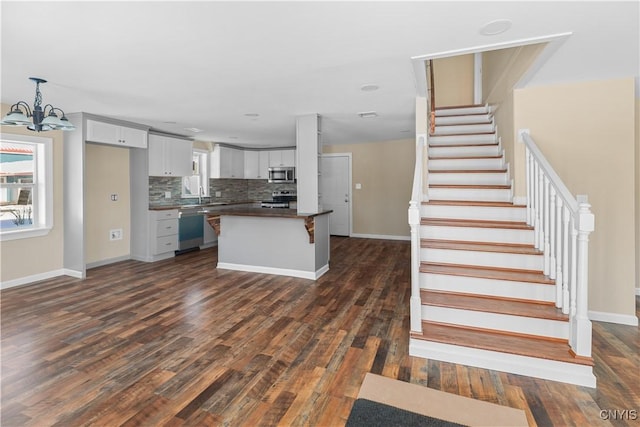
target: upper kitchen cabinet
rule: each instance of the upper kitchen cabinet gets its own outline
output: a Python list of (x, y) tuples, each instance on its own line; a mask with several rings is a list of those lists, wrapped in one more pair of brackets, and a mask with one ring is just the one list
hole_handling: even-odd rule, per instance
[(250, 151), (248, 150), (244, 152), (244, 177), (247, 179), (268, 179), (269, 155), (269, 151)]
[(269, 151), (269, 167), (279, 167), (283, 166), (290, 167), (295, 167), (295, 149), (285, 149), (283, 150), (275, 150)]
[(89, 142), (101, 143), (120, 146), (136, 148), (147, 148), (147, 132), (146, 130), (129, 127), (88, 119), (86, 122), (86, 141)]
[(164, 135), (150, 134), (148, 146), (149, 170), (149, 176), (175, 176), (179, 177), (192, 175), (192, 141)]
[(211, 157), (211, 178), (234, 178), (243, 179), (245, 176), (245, 152), (241, 150), (219, 145), (217, 143), (214, 147)]

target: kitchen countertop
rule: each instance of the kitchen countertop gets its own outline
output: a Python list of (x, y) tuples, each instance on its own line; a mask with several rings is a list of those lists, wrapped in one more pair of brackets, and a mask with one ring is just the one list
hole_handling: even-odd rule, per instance
[(218, 215), (227, 216), (243, 216), (266, 217), (289, 218), (299, 218), (303, 219), (310, 218), (331, 213), (334, 211), (330, 210), (323, 211), (316, 213), (298, 213), (296, 209), (276, 208), (229, 208), (231, 209), (226, 209), (219, 212), (212, 213), (209, 215), (220, 216)]
[(252, 204), (257, 202), (251, 201), (242, 201), (238, 202), (216, 202), (197, 204), (187, 204), (179, 205), (181, 204), (173, 205), (164, 205), (150, 206), (148, 210), (163, 210), (182, 209), (205, 208), (209, 208), (223, 206)]

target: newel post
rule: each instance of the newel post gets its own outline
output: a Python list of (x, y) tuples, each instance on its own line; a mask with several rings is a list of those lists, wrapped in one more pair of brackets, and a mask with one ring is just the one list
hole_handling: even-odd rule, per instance
[(420, 219), (420, 212), (419, 201), (412, 199), (408, 212), (411, 236), (411, 293), (410, 302), (411, 332), (422, 333), (420, 285), (420, 239), (419, 235)]
[(589, 235), (594, 229), (595, 221), (594, 216), (590, 209), (591, 205), (587, 201), (587, 196), (579, 195), (577, 197), (578, 204), (577, 223), (578, 238), (577, 258), (577, 299), (575, 319), (572, 319), (572, 335), (575, 340), (573, 349), (577, 355), (591, 357), (592, 337), (592, 327), (591, 322), (588, 317), (588, 251)]

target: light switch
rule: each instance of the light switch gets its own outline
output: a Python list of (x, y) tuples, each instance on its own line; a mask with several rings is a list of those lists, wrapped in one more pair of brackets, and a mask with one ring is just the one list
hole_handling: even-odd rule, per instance
[(356, 183), (355, 185), (355, 189), (359, 189), (358, 190), (362, 188), (362, 184), (360, 183)]
[(111, 201), (117, 201), (118, 199), (118, 194), (111, 194)]

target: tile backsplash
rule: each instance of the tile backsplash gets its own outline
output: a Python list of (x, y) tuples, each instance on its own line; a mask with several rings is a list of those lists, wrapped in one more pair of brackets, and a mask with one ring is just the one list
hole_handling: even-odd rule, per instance
[[(295, 191), (297, 187), (296, 184), (282, 184), (268, 183), (267, 180), (245, 179), (225, 179), (210, 179), (209, 182), (210, 197), (203, 198), (203, 202), (225, 202), (248, 201), (258, 201), (271, 199), (271, 192), (278, 190), (284, 190)], [(149, 206), (170, 206), (185, 204), (193, 204), (196, 199), (192, 198), (182, 198), (182, 177), (152, 177), (149, 177)], [(171, 192), (171, 199), (165, 198), (165, 192)], [(215, 197), (216, 192), (220, 192), (221, 197)]]

